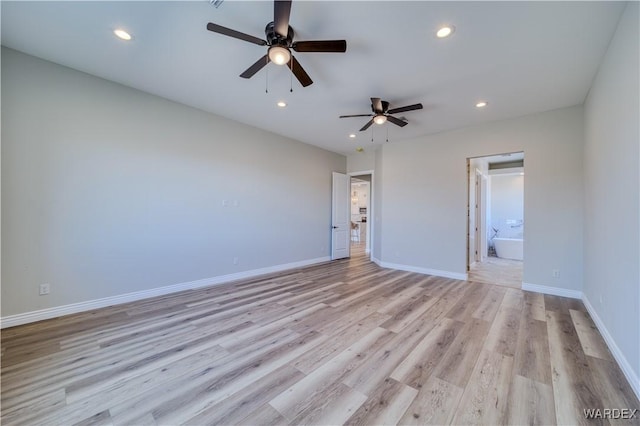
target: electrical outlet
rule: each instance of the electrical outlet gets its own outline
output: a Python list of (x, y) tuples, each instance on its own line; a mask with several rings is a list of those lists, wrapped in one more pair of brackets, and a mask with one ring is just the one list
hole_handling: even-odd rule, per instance
[(50, 284), (46, 283), (45, 284), (41, 284), (39, 287), (39, 295), (48, 295), (50, 292)]
[(553, 269), (552, 272), (552, 276), (555, 278), (559, 278), (560, 276), (560, 271), (557, 269)]
[(233, 260), (233, 264), (236, 265), (238, 264), (239, 260), (239, 258), (238, 257), (234, 257)]

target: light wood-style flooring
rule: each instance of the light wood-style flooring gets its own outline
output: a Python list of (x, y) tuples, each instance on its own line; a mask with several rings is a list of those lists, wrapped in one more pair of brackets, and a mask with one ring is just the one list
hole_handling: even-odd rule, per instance
[(494, 257), (488, 257), (482, 262), (476, 262), (471, 265), (468, 276), (470, 281), (503, 286), (520, 289), (522, 287), (523, 275), (523, 261), (506, 259)]
[(1, 403), (2, 425), (177, 424), (366, 424), (595, 424), (584, 419), (583, 408), (639, 408), (639, 404), (581, 302), (487, 284), (467, 282), (381, 268), (361, 256), (224, 285), (184, 292), (9, 329), (2, 330)]

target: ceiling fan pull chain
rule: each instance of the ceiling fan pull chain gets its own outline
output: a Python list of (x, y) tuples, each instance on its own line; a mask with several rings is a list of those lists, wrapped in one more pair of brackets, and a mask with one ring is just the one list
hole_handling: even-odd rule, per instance
[(372, 126), (371, 131), (371, 141), (373, 144), (374, 140), (374, 134), (373, 136), (374, 130)]
[(265, 93), (268, 93), (268, 69), (267, 67), (266, 74), (265, 89)]
[(293, 71), (293, 60), (294, 59), (290, 60), (291, 67), (290, 80), (290, 93), (294, 92), (293, 91), (292, 87)]
[(389, 136), (389, 128), (387, 124), (386, 129), (386, 134), (387, 132), (386, 139), (387, 144), (389, 141), (388, 134)]

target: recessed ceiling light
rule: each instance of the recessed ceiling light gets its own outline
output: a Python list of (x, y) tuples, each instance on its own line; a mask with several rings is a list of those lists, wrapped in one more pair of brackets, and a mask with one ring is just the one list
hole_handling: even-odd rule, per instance
[(278, 103), (277, 101), (277, 106), (281, 108), (283, 108), (287, 106), (287, 103), (283, 101), (279, 101)]
[(455, 29), (455, 27), (454, 26), (450, 26), (446, 25), (448, 26), (443, 26), (437, 30), (436, 35), (439, 38), (445, 38), (449, 36), (454, 33)]
[(349, 138), (353, 138), (352, 139), (356, 137), (356, 134), (352, 133), (350, 135), (349, 133)]
[(485, 101), (480, 101), (474, 105), (478, 108), (482, 108), (487, 106), (489, 104)]
[(121, 39), (124, 40), (128, 41), (132, 39), (132, 36), (126, 31), (122, 29), (116, 29), (113, 31), (116, 36)]

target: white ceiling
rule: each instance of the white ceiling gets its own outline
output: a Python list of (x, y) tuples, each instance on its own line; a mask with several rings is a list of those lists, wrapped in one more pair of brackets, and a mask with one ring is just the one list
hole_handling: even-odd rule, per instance
[[(347, 53), (300, 53), (294, 54), (315, 83), (305, 89), (295, 80), (290, 94), (290, 71), (271, 63), (248, 81), (237, 76), (267, 52), (266, 48), (206, 31), (206, 23), (212, 22), (264, 39), (264, 26), (273, 19), (273, 2), (225, 1), (217, 10), (206, 0), (191, 2), (144, 1), (84, 2), (1, 2), (1, 37), (5, 46), (244, 123), (343, 154), (352, 154), (358, 145), (370, 149), (373, 130), (374, 145), (384, 144), (388, 133), (390, 143), (451, 129), (579, 104), (583, 103), (625, 5), (618, 2), (499, 2), (293, 1), (290, 24), (296, 32), (295, 40), (347, 39)], [(410, 121), (403, 129), (389, 123), (358, 132), (368, 118), (338, 119), (339, 115), (370, 113), (370, 97), (379, 97), (396, 107), (421, 102), (425, 109), (399, 114)], [(457, 30), (449, 39), (436, 39), (434, 32), (443, 23), (453, 24)], [(135, 39), (124, 43), (111, 33), (118, 26), (130, 31)], [(489, 101), (488, 107), (478, 110), (474, 105), (480, 99)], [(285, 100), (289, 107), (281, 109), (275, 106), (277, 100)], [(356, 133), (358, 138), (348, 139), (348, 133)], [(269, 93), (264, 93), (268, 74)]]

